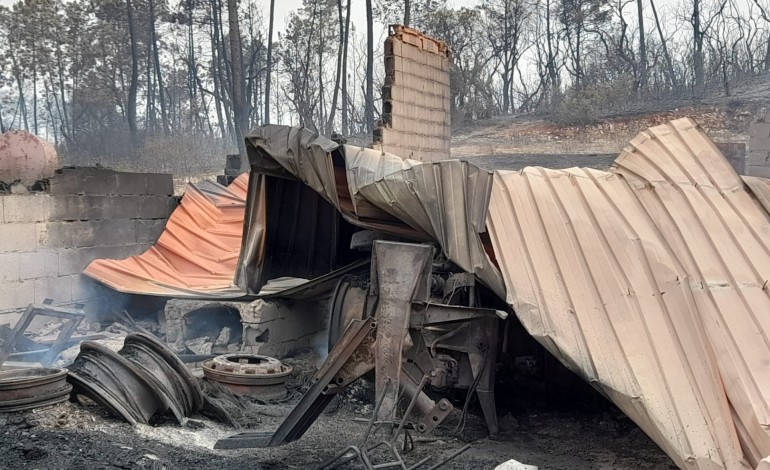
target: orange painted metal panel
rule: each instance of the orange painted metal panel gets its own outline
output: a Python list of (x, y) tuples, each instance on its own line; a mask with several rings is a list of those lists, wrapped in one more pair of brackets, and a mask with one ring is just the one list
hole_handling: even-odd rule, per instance
[(89, 264), (83, 273), (119, 291), (140, 294), (179, 297), (241, 297), (244, 293), (232, 284), (240, 250), (249, 174), (239, 175), (227, 188), (209, 181), (189, 185), (178, 208), (171, 215), (162, 234), (155, 245), (140, 255), (121, 260), (98, 259)]

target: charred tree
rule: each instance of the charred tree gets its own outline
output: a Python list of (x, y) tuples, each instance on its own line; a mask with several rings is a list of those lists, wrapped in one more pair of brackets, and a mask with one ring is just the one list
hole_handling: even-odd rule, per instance
[(131, 136), (132, 144), (134, 148), (138, 147), (139, 143), (136, 112), (139, 75), (139, 60), (138, 45), (132, 0), (126, 0), (128, 27), (130, 39), (131, 61), (131, 75), (128, 94), (127, 113), (128, 124)]
[(373, 28), (373, 15), (372, 0), (366, 0), (367, 30), (367, 47), (366, 70), (365, 115), (366, 128), (369, 133), (373, 132), (374, 126), (374, 117), (373, 74), (374, 49)]
[(264, 122), (266, 124), (270, 124), (270, 101), (271, 83), (273, 59), (272, 60), (273, 46), (273, 38), (274, 18), (275, 0), (270, 0), (270, 11), (269, 24), (266, 71), (265, 89)]

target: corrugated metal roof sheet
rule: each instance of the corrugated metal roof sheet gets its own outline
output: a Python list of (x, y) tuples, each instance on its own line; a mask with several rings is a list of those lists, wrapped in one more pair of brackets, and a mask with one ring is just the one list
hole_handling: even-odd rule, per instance
[[(492, 173), (458, 160), (429, 163), (408, 160), (377, 150), (338, 144), (304, 129), (281, 126), (265, 126), (252, 131), (247, 138), (250, 162), (253, 169), (264, 175), (295, 178), (306, 184), (339, 210), (346, 220), (357, 226), (420, 241), (436, 240), (450, 259), (463, 269), (474, 274), (501, 297), (504, 292), (502, 278), (484, 249), (480, 235), (485, 230), (484, 221), (492, 178)], [(240, 263), (238, 284), (242, 286), (259, 285), (254, 279), (258, 276), (256, 251), (252, 248), (263, 242), (261, 227), (257, 225), (254, 230), (247, 226), (246, 237)], [(251, 212), (260, 213), (256, 205), (249, 201)]]
[(197, 184), (189, 184), (180, 205), (169, 218), (164, 231), (155, 245), (142, 254), (122, 260), (98, 259), (89, 264), (83, 273), (119, 291), (140, 294), (180, 297), (240, 297), (245, 294), (232, 283), (240, 250), (249, 174), (242, 174), (227, 187), (208, 181)]
[(680, 468), (753, 468), (770, 453), (770, 437), (767, 432), (770, 397), (770, 301), (766, 290), (770, 272), (770, 216), (715, 147), (690, 119), (685, 119), (651, 129), (638, 135), (617, 159), (612, 172), (575, 169), (559, 171), (531, 168), (518, 172), (498, 172), (494, 179), (487, 224), (507, 290), (507, 299), (526, 329), (558, 358), (612, 400), (667, 452)]

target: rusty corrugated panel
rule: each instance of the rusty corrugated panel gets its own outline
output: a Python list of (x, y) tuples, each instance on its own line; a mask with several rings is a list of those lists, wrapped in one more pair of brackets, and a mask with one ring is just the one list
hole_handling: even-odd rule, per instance
[(741, 176), (744, 182), (763, 207), (770, 213), (770, 180), (764, 178), (753, 176)]
[[(304, 129), (281, 126), (266, 126), (255, 130), (247, 137), (247, 149), (253, 172), (266, 181), (285, 179), (299, 181), (317, 193), (326, 202), (338, 210), (344, 219), (355, 226), (421, 241), (436, 240), (450, 259), (469, 272), (475, 273), (490, 289), (503, 296), (502, 278), (483, 248), (480, 235), (484, 230), (484, 221), (491, 183), (491, 173), (457, 160), (432, 163), (424, 163), (408, 160), (376, 150), (338, 144)], [(238, 285), (256, 292), (268, 277), (256, 247), (266, 242), (258, 223), (253, 231), (247, 224), (246, 239), (241, 256), (237, 281)], [(269, 193), (266, 198), (267, 210), (279, 210), (274, 218), (298, 224), (295, 210), (282, 199), (273, 204)], [(311, 262), (303, 255), (283, 265), (288, 271), (272, 272), (271, 275), (309, 277), (298, 270), (300, 263)], [(313, 242), (311, 253), (316, 256), (320, 252), (331, 249), (344, 252), (338, 238)], [(304, 231), (291, 230), (289, 225), (280, 229), (307, 236), (314, 229), (312, 225)], [(257, 210), (250, 197), (247, 213), (262, 213), (262, 209)], [(276, 225), (268, 220), (268, 232)], [(308, 195), (308, 204), (317, 205)], [(348, 259), (338, 267), (355, 260)], [(289, 250), (282, 250), (294, 256)]]
[(88, 265), (83, 273), (119, 291), (138, 294), (183, 297), (239, 297), (245, 294), (233, 284), (243, 230), (244, 213), (249, 174), (242, 174), (227, 187), (208, 181), (188, 186), (180, 205), (171, 215), (162, 234), (155, 245), (142, 254), (122, 260), (98, 259)]
[(492, 182), (492, 173), (458, 160), (451, 160), (429, 163), (406, 160), (375, 150), (344, 146), (349, 187), (355, 205), (364, 201), (408, 224), (412, 228), (426, 234), (438, 243), (448, 258), (465, 271), (476, 274), (484, 283), (500, 296), (505, 292), (500, 274), (485, 252), (479, 234), (485, 232), (485, 218)]
[(499, 172), (495, 175), (487, 223), (507, 289), (507, 299), (526, 329), (560, 360), (611, 399), (668, 453), (680, 468), (755, 468), (770, 452), (768, 429), (770, 386), (770, 302), (766, 288), (770, 273), (770, 216), (715, 147), (690, 119), (684, 119), (640, 133), (617, 159), (612, 172), (576, 169), (559, 171), (531, 168), (518, 172)]

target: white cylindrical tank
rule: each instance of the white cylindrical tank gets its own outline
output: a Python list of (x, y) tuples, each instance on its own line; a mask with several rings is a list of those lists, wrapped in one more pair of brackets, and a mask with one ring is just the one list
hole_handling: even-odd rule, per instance
[(10, 183), (20, 179), (23, 184), (31, 184), (40, 179), (51, 177), (58, 166), (58, 155), (54, 146), (47, 141), (26, 131), (10, 131), (0, 135), (0, 181)]

